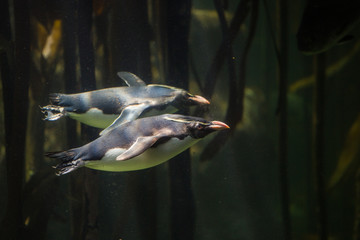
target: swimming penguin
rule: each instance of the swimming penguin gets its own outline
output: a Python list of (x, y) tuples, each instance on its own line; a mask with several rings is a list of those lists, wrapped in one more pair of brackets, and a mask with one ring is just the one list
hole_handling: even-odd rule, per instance
[(50, 100), (52, 105), (48, 105), (41, 108), (43, 113), (46, 115), (45, 120), (54, 121), (64, 116), (68, 116), (85, 124), (99, 128), (106, 128), (101, 135), (126, 122), (136, 119), (141, 115), (141, 117), (152, 116), (164, 113), (173, 113), (177, 110), (187, 106), (209, 104), (209, 101), (200, 96), (191, 94), (185, 90), (164, 85), (151, 84), (147, 85), (137, 76), (128, 72), (119, 72), (118, 76), (125, 81), (128, 87), (119, 87), (109, 88), (75, 94), (62, 94), (58, 93), (50, 94)]
[(114, 171), (114, 172), (138, 170), (152, 167), (162, 163), (177, 155), (191, 146), (212, 132), (230, 128), (225, 123), (218, 121), (207, 121), (201, 118), (174, 114), (164, 114), (164, 115), (142, 118), (129, 122), (123, 124), (104, 134), (95, 140), (83, 146), (65, 151), (61, 152), (52, 152), (46, 153), (47, 157), (61, 159), (63, 161), (55, 167), (58, 170), (57, 175), (63, 175), (84, 166), (89, 168), (106, 171)]

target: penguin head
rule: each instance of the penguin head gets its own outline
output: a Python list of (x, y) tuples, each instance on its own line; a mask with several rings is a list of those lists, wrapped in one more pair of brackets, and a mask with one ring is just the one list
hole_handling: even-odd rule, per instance
[(222, 122), (218, 121), (200, 121), (196, 120), (189, 123), (188, 127), (189, 133), (190, 131), (190, 136), (197, 139), (206, 137), (209, 134), (216, 131), (228, 129), (230, 128), (228, 125)]
[(208, 121), (202, 118), (196, 117), (187, 116), (179, 115), (172, 115), (168, 117), (166, 117), (166, 119), (177, 122), (185, 124), (187, 130), (190, 136), (196, 139), (200, 139), (205, 137), (209, 134), (216, 131), (228, 129), (230, 128), (228, 125), (220, 121)]
[(203, 97), (199, 95), (194, 95), (184, 90), (180, 89), (175, 93), (176, 95), (174, 103), (177, 106), (183, 107), (184, 106), (207, 105), (211, 103), (206, 99)]

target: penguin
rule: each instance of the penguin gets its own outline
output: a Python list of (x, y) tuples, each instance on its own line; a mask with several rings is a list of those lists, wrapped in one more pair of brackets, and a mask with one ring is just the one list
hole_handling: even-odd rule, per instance
[(124, 123), (108, 132), (91, 142), (83, 146), (60, 152), (49, 152), (44, 155), (51, 158), (59, 159), (63, 161), (54, 167), (57, 171), (58, 176), (66, 174), (75, 170), (81, 167), (87, 167), (92, 169), (117, 172), (138, 170), (152, 167), (160, 164), (168, 160), (182, 152), (213, 132), (230, 128), (225, 123), (218, 121), (208, 121), (202, 118), (175, 114), (164, 114), (162, 115), (137, 119), (133, 121)]
[(173, 113), (182, 108), (195, 105), (210, 104), (208, 100), (198, 95), (193, 95), (182, 89), (164, 85), (153, 84), (147, 85), (136, 75), (129, 72), (118, 72), (117, 75), (124, 80), (128, 87), (119, 87), (109, 88), (73, 94), (66, 94), (54, 93), (49, 96), (51, 104), (40, 108), (45, 115), (44, 120), (54, 121), (64, 116), (68, 116), (85, 124), (95, 127), (105, 129), (99, 134), (101, 135), (122, 124), (140, 117), (152, 116), (167, 113)]

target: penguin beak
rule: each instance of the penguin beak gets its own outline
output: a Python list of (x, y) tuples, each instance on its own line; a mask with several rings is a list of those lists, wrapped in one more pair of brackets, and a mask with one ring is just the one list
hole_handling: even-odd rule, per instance
[(190, 96), (189, 99), (195, 103), (200, 104), (205, 104), (207, 105), (211, 103), (208, 100), (201, 96), (197, 95), (192, 95), (194, 96)]
[(212, 129), (213, 130), (220, 130), (229, 129), (230, 127), (226, 124), (220, 121), (212, 121), (210, 126), (208, 128)]

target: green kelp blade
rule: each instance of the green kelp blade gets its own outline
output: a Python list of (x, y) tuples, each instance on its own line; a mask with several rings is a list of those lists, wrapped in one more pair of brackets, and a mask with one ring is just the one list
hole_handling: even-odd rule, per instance
[(344, 177), (350, 168), (352, 166), (353, 166), (359, 151), (360, 141), (360, 114), (358, 114), (358, 116), (354, 123), (352, 125), (348, 132), (343, 149), (339, 157), (338, 161), (337, 166), (329, 181), (328, 188), (331, 189), (337, 185)]

